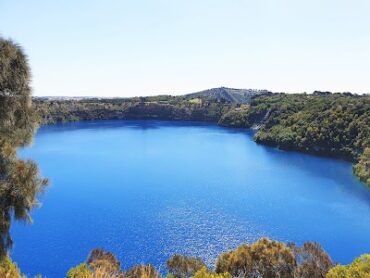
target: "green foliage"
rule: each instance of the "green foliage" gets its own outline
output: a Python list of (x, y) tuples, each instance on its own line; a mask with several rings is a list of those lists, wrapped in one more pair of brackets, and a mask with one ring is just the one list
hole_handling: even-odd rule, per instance
[(37, 122), (36, 114), (31, 104), (30, 91), (30, 72), (27, 60), (21, 48), (17, 45), (10, 41), (0, 38), (0, 209), (2, 213), (0, 219), (0, 257), (5, 256), (7, 251), (12, 245), (12, 240), (9, 232), (12, 219), (27, 221), (31, 222), (30, 213), (31, 209), (37, 205), (37, 195), (47, 185), (47, 180), (43, 179), (39, 177), (37, 165), (31, 161), (27, 161), (19, 160), (16, 155), (16, 148), (27, 144), (31, 141)]
[(69, 278), (90, 278), (91, 276), (91, 272), (87, 265), (88, 264), (83, 263), (79, 265), (70, 269), (68, 272), (66, 277)]
[(256, 142), (287, 150), (295, 150), (307, 153), (334, 157), (356, 162), (361, 158), (361, 162), (354, 167), (354, 173), (370, 185), (369, 155), (364, 153), (365, 148), (370, 148), (370, 95), (359, 96), (348, 94), (333, 94), (326, 92), (317, 92), (313, 95), (299, 94), (274, 94), (258, 96), (253, 98), (248, 109), (233, 109), (222, 116), (219, 123), (224, 126), (237, 127), (250, 127), (254, 126), (260, 129), (255, 135)]
[(218, 123), (219, 125), (236, 128), (242, 128), (251, 127), (253, 124), (253, 119), (250, 118), (251, 114), (249, 112), (249, 106), (245, 105), (243, 105), (243, 106), (232, 109), (226, 113), (222, 115)]
[(330, 270), (326, 276), (328, 278), (370, 278), (370, 254), (365, 254), (357, 258), (349, 265), (345, 266), (341, 265), (337, 265)]
[(187, 100), (182, 97), (170, 97), (146, 97), (123, 99), (102, 99), (60, 100), (54, 100), (36, 99), (35, 102), (38, 113), (41, 119), (42, 123), (66, 122), (84, 120), (122, 119), (151, 119), (170, 120), (197, 121), (216, 122), (220, 119), (221, 115), (231, 107), (230, 104), (224, 104), (210, 100), (206, 101), (201, 100), (196, 103)]
[(174, 276), (176, 278), (188, 278), (192, 276), (199, 270), (207, 266), (204, 263), (200, 258), (184, 256), (180, 255), (173, 255), (167, 262), (167, 268), (170, 274)]
[(201, 104), (202, 103), (202, 99), (198, 98), (192, 98), (194, 99), (189, 99), (189, 103), (196, 104)]
[(26, 277), (22, 275), (16, 264), (11, 261), (11, 260), (8, 256), (4, 256), (0, 261), (0, 278), (24, 278)]
[(193, 278), (232, 278), (231, 274), (227, 273), (217, 273), (211, 272), (205, 267), (204, 267), (198, 271), (194, 274)]
[(365, 182), (370, 185), (370, 147), (367, 147), (364, 152), (360, 157), (359, 162), (355, 165), (354, 166), (354, 173), (364, 182)]

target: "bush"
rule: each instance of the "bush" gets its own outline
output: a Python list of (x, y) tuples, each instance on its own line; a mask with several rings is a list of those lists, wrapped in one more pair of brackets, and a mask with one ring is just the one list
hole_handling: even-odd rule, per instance
[(242, 245), (235, 250), (223, 254), (218, 257), (216, 264), (216, 273), (223, 273), (227, 272), (236, 277), (264, 277), (268, 278), (279, 277), (294, 277), (296, 262), (294, 255), (291, 249), (284, 244), (276, 241), (270, 240), (265, 237), (250, 245), (246, 244)]
[(90, 278), (91, 276), (91, 272), (87, 265), (88, 264), (83, 263), (79, 265), (70, 269), (67, 274), (67, 278)]
[(154, 267), (150, 265), (139, 265), (130, 269), (126, 272), (124, 273), (124, 277), (127, 278), (158, 278), (161, 276), (160, 275)]
[(349, 265), (345, 266), (341, 265), (337, 265), (329, 271), (326, 277), (329, 278), (369, 278), (370, 276), (370, 254), (364, 254), (356, 259)]
[(176, 278), (188, 278), (192, 276), (198, 271), (204, 267), (207, 267), (204, 263), (200, 258), (184, 256), (180, 255), (173, 255), (167, 262), (167, 268), (170, 274), (171, 274)]
[(4, 256), (0, 261), (0, 278), (27, 278), (21, 274), (20, 271), (15, 263), (14, 264), (8, 256)]
[(194, 278), (232, 278), (231, 274), (227, 273), (217, 273), (211, 272), (205, 267), (204, 266), (201, 270), (197, 271), (193, 277)]

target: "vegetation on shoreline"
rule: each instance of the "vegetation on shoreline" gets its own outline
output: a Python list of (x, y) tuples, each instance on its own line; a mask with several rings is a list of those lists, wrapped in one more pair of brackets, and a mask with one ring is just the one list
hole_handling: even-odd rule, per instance
[[(329, 257), (319, 244), (310, 242), (306, 242), (301, 248), (293, 244), (287, 244), (265, 238), (263, 238), (252, 244), (244, 244), (233, 250), (221, 254), (216, 260), (215, 269), (210, 269), (200, 258), (177, 255), (172, 256), (167, 262), (167, 277), (172, 278), (188, 278), (192, 277), (203, 278), (260, 277), (264, 277), (268, 278), (279, 277), (293, 278), (304, 277), (319, 278), (324, 277), (334, 265)], [(114, 277), (151, 278), (161, 277), (161, 274), (152, 265), (138, 265), (126, 270), (121, 270), (120, 264), (113, 254), (104, 251), (100, 249), (95, 249), (90, 254), (86, 262), (70, 269), (66, 278)]]
[[(220, 254), (216, 260), (214, 269), (209, 268), (200, 258), (179, 255), (175, 255), (168, 259), (166, 277), (171, 278), (226, 278), (239, 277), (252, 278), (256, 277), (271, 278), (277, 277), (292, 278), (336, 278), (369, 277), (370, 273), (370, 254), (365, 254), (355, 259), (351, 265), (335, 265), (319, 244), (312, 242), (306, 242), (302, 247), (291, 243), (287, 244), (265, 238), (261, 239), (251, 244), (244, 244), (233, 250)], [(123, 271), (120, 263), (112, 253), (99, 249), (95, 249), (90, 254), (85, 262), (71, 268), (66, 275), (67, 278), (159, 278), (163, 276), (154, 266), (140, 264)], [(23, 277), (15, 264), (8, 258), (4, 258), (0, 263), (0, 277), (14, 277), (19, 278)]]
[(108, 119), (148, 119), (196, 121), (214, 122), (226, 127), (241, 128), (254, 128), (259, 130), (254, 136), (255, 142), (286, 150), (294, 150), (311, 154), (333, 157), (357, 163), (354, 167), (354, 172), (361, 180), (370, 185), (370, 166), (369, 151), (365, 152), (365, 148), (370, 148), (370, 95), (359, 96), (347, 93), (341, 94), (337, 93), (319, 92), (312, 94), (274, 94), (267, 92), (253, 95), (248, 99), (250, 103), (242, 103), (228, 102), (229, 93), (223, 99), (219, 89), (208, 90), (205, 96), (199, 93), (182, 96), (164, 96), (121, 99), (93, 99), (67, 100), (39, 99), (35, 101), (37, 110), (44, 123), (49, 123), (70, 121)]
[(276, 94), (257, 97), (253, 99), (248, 109), (240, 112), (230, 111), (221, 118), (221, 123), (226, 126), (233, 126), (241, 122), (245, 123), (244, 127), (258, 126), (259, 130), (255, 135), (255, 142), (286, 150), (294, 150), (316, 155), (329, 156), (357, 163), (354, 167), (354, 173), (363, 181), (370, 185), (370, 140), (370, 95), (360, 96), (348, 94), (336, 94), (316, 92), (312, 95), (300, 94)]

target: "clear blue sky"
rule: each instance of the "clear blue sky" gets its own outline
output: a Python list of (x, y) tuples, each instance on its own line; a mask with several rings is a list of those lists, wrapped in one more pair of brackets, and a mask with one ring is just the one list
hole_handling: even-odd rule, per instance
[(116, 1), (112, 0), (65, 0), (61, 1), (39, 0), (0, 0), (0, 33), (6, 38), (10, 37), (23, 46), (29, 57), (33, 72), (33, 86), (35, 95), (121, 96), (150, 95), (164, 93), (185, 93), (218, 86), (264, 89), (293, 92), (312, 91), (316, 89), (336, 91), (370, 92), (370, 0), (151, 0)]

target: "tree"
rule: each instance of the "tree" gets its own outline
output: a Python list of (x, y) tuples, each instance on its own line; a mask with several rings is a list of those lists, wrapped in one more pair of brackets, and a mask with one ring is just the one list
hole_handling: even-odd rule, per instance
[(370, 147), (367, 147), (364, 151), (364, 152), (361, 156), (359, 162), (355, 165), (354, 166), (354, 171), (357, 176), (363, 181), (370, 185)]
[(203, 261), (199, 258), (195, 257), (191, 257), (179, 255), (173, 255), (167, 262), (167, 268), (170, 274), (177, 278), (188, 278), (192, 276), (199, 270), (206, 266)]
[(9, 231), (12, 219), (20, 220), (31, 222), (30, 212), (33, 207), (38, 205), (37, 196), (47, 184), (47, 180), (40, 178), (37, 166), (34, 162), (30, 161), (19, 160), (16, 155), (16, 148), (30, 143), (37, 124), (37, 120), (36, 115), (31, 103), (30, 74), (27, 58), (20, 47), (11, 41), (0, 38), (0, 208), (2, 213), (0, 217), (0, 257), (4, 257), (9, 249), (12, 245), (12, 239)]
[(104, 251), (105, 250), (99, 249), (94, 249), (90, 254), (87, 260), (87, 263), (90, 268), (94, 270), (95, 269), (102, 268), (112, 273), (116, 273), (120, 272), (120, 263), (112, 253)]
[(88, 264), (83, 263), (79, 265), (70, 269), (68, 272), (66, 277), (69, 278), (90, 278), (92, 274), (90, 270), (87, 265)]
[(287, 245), (293, 250), (297, 264), (296, 275), (301, 278), (325, 278), (327, 272), (334, 266), (331, 259), (318, 243), (310, 242), (306, 242), (302, 247), (298, 247), (294, 244)]
[(101, 249), (94, 249), (90, 254), (86, 262), (79, 265), (70, 269), (67, 274), (67, 278), (123, 278), (125, 274), (121, 271), (119, 262), (112, 253), (105, 251)]
[(232, 278), (231, 274), (227, 273), (217, 273), (211, 272), (205, 267), (202, 268), (202, 269), (198, 271), (194, 274), (193, 278)]
[(296, 265), (295, 257), (291, 249), (284, 244), (276, 241), (270, 240), (266, 238), (263, 238), (250, 245), (246, 244), (242, 245), (235, 250), (221, 254), (216, 261), (216, 273), (223, 273), (228, 272), (234, 277), (263, 277), (267, 278), (280, 277), (293, 278)]
[(349, 265), (345, 266), (341, 265), (337, 265), (330, 270), (326, 276), (328, 278), (370, 278), (370, 254), (365, 254), (357, 258)]
[(15, 263), (14, 264), (11, 260), (7, 255), (0, 260), (0, 278), (23, 278), (27, 278), (21, 274), (20, 271)]
[(151, 265), (138, 265), (133, 267), (126, 272), (125, 272), (123, 277), (128, 278), (157, 278), (161, 277), (160, 275), (155, 268)]

